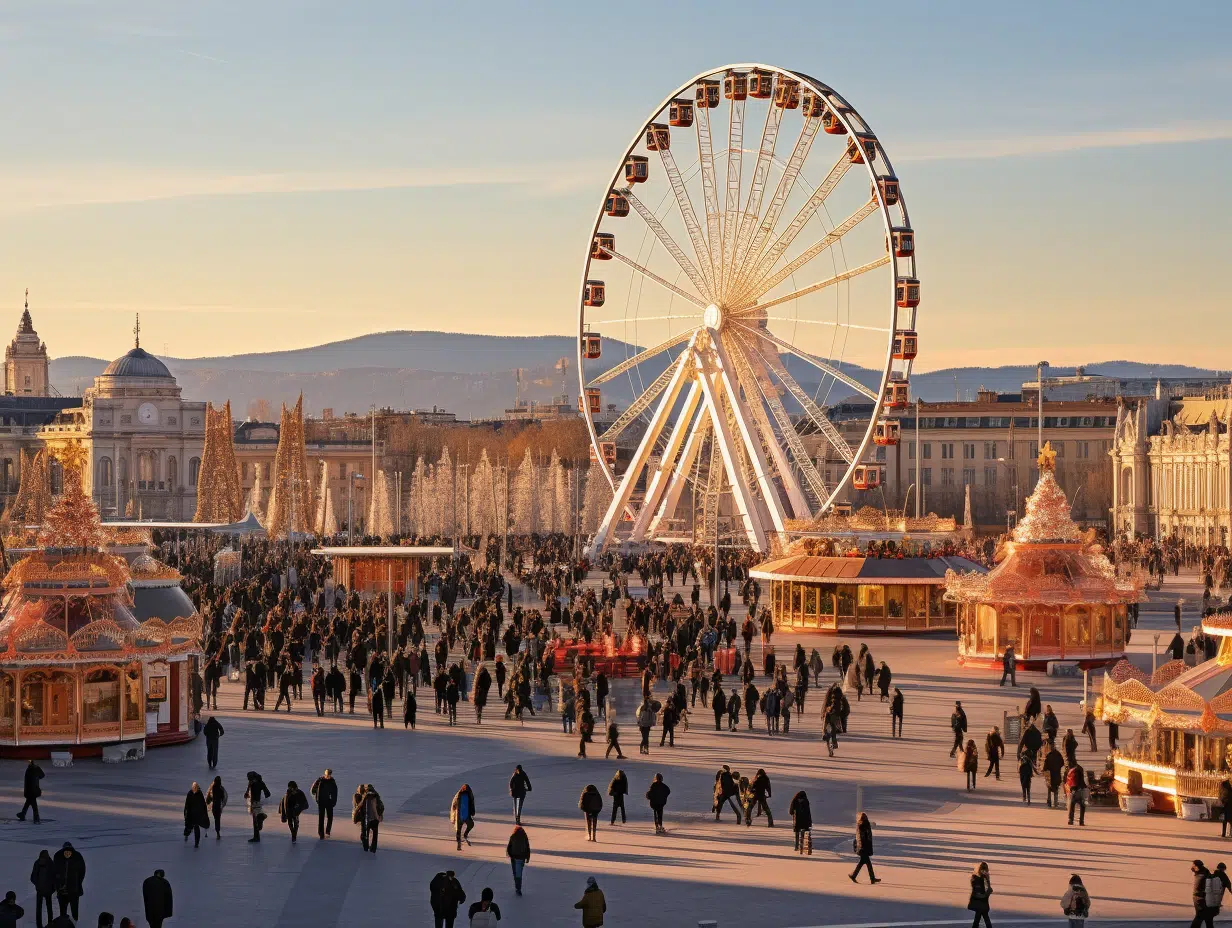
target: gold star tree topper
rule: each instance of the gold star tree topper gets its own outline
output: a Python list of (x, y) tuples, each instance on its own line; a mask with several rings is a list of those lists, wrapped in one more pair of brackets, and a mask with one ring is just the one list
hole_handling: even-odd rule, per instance
[(1051, 447), (1050, 441), (1044, 444), (1039, 453), (1037, 460), (1037, 464), (1041, 473), (1046, 472), (1055, 472), (1055, 463), (1057, 454)]

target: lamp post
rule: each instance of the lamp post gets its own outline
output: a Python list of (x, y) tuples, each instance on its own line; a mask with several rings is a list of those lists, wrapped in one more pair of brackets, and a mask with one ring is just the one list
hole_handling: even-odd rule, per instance
[(353, 545), (354, 502), (353, 498), (354, 484), (356, 480), (364, 480), (364, 475), (352, 471), (349, 476), (348, 483), (348, 545)]
[[(920, 441), (920, 399), (917, 395), (915, 402), (915, 446), (914, 450), (916, 475), (916, 482), (920, 482), (921, 490), (917, 492), (915, 517), (921, 519), (922, 469)], [(904, 502), (904, 516), (906, 512), (906, 496)]]
[(1014, 467), (1010, 467), (1011, 462), (1003, 457), (997, 457), (996, 462), (1006, 468), (1012, 475), (1013, 506), (1007, 508), (1007, 535), (1010, 530), (1010, 518), (1011, 514), (1016, 515), (1018, 504), (1018, 470), (1016, 460), (1012, 462)]
[(1044, 400), (1043, 387), (1043, 371), (1050, 366), (1048, 361), (1040, 361), (1037, 365), (1038, 418), (1037, 454), (1043, 447)]

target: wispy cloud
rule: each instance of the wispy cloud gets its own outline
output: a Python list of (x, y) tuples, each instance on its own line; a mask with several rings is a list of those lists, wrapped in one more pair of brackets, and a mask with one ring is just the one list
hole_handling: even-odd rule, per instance
[(0, 166), (0, 215), (22, 213), (45, 208), (131, 203), (199, 197), (352, 192), (392, 189), (439, 188), (463, 186), (532, 186), (543, 193), (562, 194), (599, 185), (610, 165), (571, 162), (560, 164), (405, 168), (253, 173), (235, 173), (190, 169), (166, 169), (119, 165)]
[(41, 306), (40, 311), (65, 314), (80, 313), (96, 314), (107, 313), (130, 316), (136, 313), (153, 315), (164, 314), (202, 314), (206, 315), (233, 314), (255, 315), (318, 314), (321, 310), (301, 307), (277, 306), (260, 306), (221, 304), (132, 302), (127, 300), (121, 305), (89, 301), (53, 301)]
[(178, 51), (188, 56), (220, 64), (229, 64), (227, 60), (206, 54), (182, 48)]
[(976, 160), (1061, 154), (1091, 150), (1196, 143), (1214, 141), (1232, 140), (1232, 120), (1181, 124), (1174, 126), (1096, 130), (1083, 132), (947, 141), (934, 146), (907, 147), (894, 157), (896, 161)]

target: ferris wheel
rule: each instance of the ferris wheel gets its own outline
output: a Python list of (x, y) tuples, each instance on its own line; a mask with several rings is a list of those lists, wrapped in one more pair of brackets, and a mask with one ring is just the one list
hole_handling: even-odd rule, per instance
[[(713, 538), (725, 518), (730, 536), (764, 552), (796, 524), (829, 511), (847, 484), (860, 491), (880, 484), (881, 465), (865, 458), (873, 445), (897, 445), (900, 425), (891, 412), (909, 405), (909, 373), (918, 346), (915, 325), (920, 296), (914, 237), (900, 185), (881, 141), (850, 104), (829, 86), (798, 72), (761, 64), (737, 64), (701, 73), (665, 98), (629, 144), (605, 193), (587, 247), (580, 291), (578, 365), (581, 410), (589, 431), (595, 463), (612, 485), (613, 496), (590, 547), (598, 552), (617, 537), (635, 542), (692, 533)], [(848, 441), (826, 411), (846, 400), (873, 411), (859, 440)]]

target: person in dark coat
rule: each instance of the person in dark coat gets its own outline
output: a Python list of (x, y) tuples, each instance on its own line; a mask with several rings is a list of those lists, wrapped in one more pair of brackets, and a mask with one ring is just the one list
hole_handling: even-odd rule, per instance
[(457, 914), (458, 906), (466, 901), (466, 895), (454, 872), (449, 870), (435, 874), (429, 886), (430, 902), (435, 921), (435, 928), (453, 928)]
[(300, 815), (310, 807), (307, 797), (294, 781), (288, 781), (287, 789), (279, 804), (279, 814), (283, 822), (287, 823), (291, 836), (292, 843), (296, 843), (300, 820)]
[(207, 750), (207, 765), (210, 770), (216, 769), (218, 762), (218, 754), (219, 740), (225, 733), (223, 727), (214, 716), (210, 716), (201, 731), (205, 737)]
[(1061, 792), (1065, 762), (1061, 753), (1054, 744), (1049, 747), (1042, 764), (1046, 778), (1047, 796), (1047, 804), (1049, 808), (1060, 808), (1062, 803), (1061, 798)]
[(904, 711), (904, 698), (900, 689), (896, 687), (892, 698), (890, 711), (891, 717), (891, 721), (892, 737), (902, 738), (902, 727)]
[(476, 813), (475, 796), (468, 784), (463, 784), (452, 799), (450, 811), (450, 819), (455, 828), (457, 850), (461, 850), (463, 839), (470, 846), (469, 835), (475, 826), (474, 818)]
[(56, 891), (61, 917), (70, 911), (74, 921), (80, 920), (79, 901), (84, 892), (84, 880), (86, 872), (86, 866), (82, 855), (74, 849), (70, 842), (64, 842), (61, 851), (54, 857), (54, 869), (56, 881)]
[(795, 851), (801, 851), (803, 846), (805, 834), (811, 830), (812, 825), (811, 808), (806, 792), (802, 790), (796, 793), (789, 804), (788, 813), (792, 817), (795, 836)]
[(715, 822), (719, 821), (725, 805), (730, 805), (735, 812), (738, 823), (742, 817), (741, 811), (736, 802), (738, 791), (735, 780), (728, 765), (724, 765), (716, 773), (715, 777), (713, 810), (716, 816)]
[(24, 916), (24, 909), (16, 902), (16, 892), (8, 891), (0, 905), (0, 928), (17, 928), (18, 921)]
[(1018, 772), (1024, 804), (1031, 804), (1031, 785), (1035, 772), (1034, 764), (1028, 751), (1024, 749), (1019, 753)]
[(529, 861), (531, 853), (529, 839), (524, 829), (520, 825), (516, 825), (507, 843), (506, 855), (510, 858), (516, 895), (522, 896), (522, 881), (525, 865)]
[(379, 728), (384, 729), (384, 701), (382, 689), (379, 685), (373, 688), (370, 695), (371, 711), (374, 729)]
[(148, 877), (143, 883), (142, 888), (145, 916), (151, 928), (161, 928), (165, 919), (172, 917), (173, 913), (173, 897), (171, 885), (165, 878), (165, 872), (161, 869), (157, 869), (152, 876)]
[(220, 822), (222, 812), (226, 805), (228, 797), (220, 776), (216, 775), (205, 795), (205, 802), (211, 814), (216, 834), (216, 839), (220, 839)]
[(337, 803), (338, 793), (337, 781), (332, 777), (332, 769), (326, 768), (321, 776), (316, 779), (310, 788), (311, 793), (318, 806), (318, 837), (322, 840), (331, 833), (334, 809)]
[(961, 705), (961, 701), (956, 701), (950, 720), (950, 724), (954, 739), (949, 756), (953, 758), (959, 750), (963, 749), (963, 740), (968, 727), (968, 722), (966, 714)]
[(521, 814), (526, 796), (533, 789), (530, 779), (519, 763), (510, 778), (509, 785), (509, 793), (513, 800), (513, 808), (515, 820), (515, 824), (521, 824)]
[(875, 877), (871, 858), (873, 854), (873, 841), (872, 828), (866, 813), (861, 812), (858, 817), (856, 835), (854, 842), (854, 851), (859, 857), (856, 869), (848, 876), (854, 884), (857, 880), (860, 870), (866, 866), (870, 877), (870, 882), (874, 884), (881, 881)]
[(404, 708), (403, 713), (404, 729), (409, 728), (413, 731), (416, 727), (417, 707), (417, 700), (414, 688), (412, 688), (406, 691), (404, 695)]
[(40, 851), (39, 856), (33, 865), (30, 880), (34, 887), (36, 895), (36, 923), (39, 928), (43, 927), (42, 912), (45, 903), (47, 921), (49, 922), (54, 918), (52, 899), (57, 887), (56, 881), (55, 864), (49, 852), (45, 849)]
[(597, 827), (598, 817), (603, 807), (602, 797), (594, 785), (590, 783), (583, 791), (579, 799), (579, 809), (584, 812), (588, 841), (597, 842)]
[(625, 797), (629, 790), (628, 780), (623, 770), (617, 770), (609, 784), (607, 792), (612, 799), (611, 819), (610, 824), (615, 825), (617, 812), (619, 810), (622, 824), (626, 823)]
[(993, 891), (990, 882), (988, 864), (981, 862), (975, 869), (970, 878), (970, 894), (967, 908), (974, 913), (972, 928), (977, 927), (982, 918), (985, 928), (991, 928), (991, 922), (989, 918), (990, 905), (989, 900)]
[(201, 790), (198, 782), (193, 782), (186, 796), (184, 807), (184, 839), (186, 843), (191, 832), (194, 837), (194, 848), (199, 847), (201, 832), (203, 828), (208, 831), (210, 822), (205, 797)]
[(253, 826), (253, 837), (249, 839), (249, 843), (256, 843), (260, 841), (260, 833), (267, 815), (263, 810), (263, 799), (271, 796), (270, 792), (259, 772), (249, 771), (247, 775), (247, 785), (244, 796)]
[(473, 699), (476, 717), (476, 724), (482, 724), (482, 714), (486, 705), (492, 682), (491, 674), (487, 669), (485, 664), (481, 664), (474, 681), (474, 695)]
[(772, 797), (772, 789), (770, 780), (764, 769), (759, 768), (750, 784), (753, 802), (746, 810), (745, 820), (746, 826), (750, 826), (754, 811), (765, 815), (768, 827), (774, 827), (773, 816), (767, 801)]
[(661, 773), (656, 773), (649, 788), (646, 793), (646, 798), (652, 810), (656, 834), (666, 834), (663, 819), (664, 810), (671, 790), (663, 780)]
[(23, 787), (24, 805), (16, 817), (20, 820), (25, 820), (27, 810), (32, 810), (35, 824), (40, 823), (40, 817), (37, 800), (42, 794), (40, 782), (45, 776), (44, 772), (34, 759), (30, 759), (24, 772)]
[(996, 779), (1000, 781), (1000, 763), (1005, 751), (1004, 741), (997, 726), (993, 726), (986, 738), (986, 754), (988, 758), (988, 767), (984, 775), (985, 778), (995, 773)]

